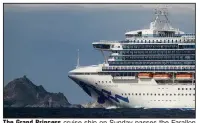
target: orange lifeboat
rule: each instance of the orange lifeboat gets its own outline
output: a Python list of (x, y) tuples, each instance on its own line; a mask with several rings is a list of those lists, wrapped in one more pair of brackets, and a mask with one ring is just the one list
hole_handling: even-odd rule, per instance
[(138, 76), (138, 78), (152, 78), (152, 74), (150, 73), (139, 73)]
[(171, 78), (171, 75), (169, 74), (154, 74), (153, 77), (155, 80), (167, 80)]
[(176, 79), (179, 80), (191, 80), (193, 77), (193, 75), (191, 74), (176, 74)]

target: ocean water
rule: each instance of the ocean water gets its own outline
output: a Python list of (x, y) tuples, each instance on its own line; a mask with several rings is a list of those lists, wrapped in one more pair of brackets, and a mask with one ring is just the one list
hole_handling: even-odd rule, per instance
[(195, 110), (190, 110), (172, 109), (152, 109), (132, 108), (124, 108), (110, 109), (90, 108), (4, 108), (4, 118), (195, 118)]

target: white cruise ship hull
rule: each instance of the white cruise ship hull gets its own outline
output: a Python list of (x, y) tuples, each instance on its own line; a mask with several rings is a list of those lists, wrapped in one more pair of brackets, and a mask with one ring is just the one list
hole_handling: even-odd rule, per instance
[(195, 85), (189, 84), (172, 84), (168, 85), (156, 84), (154, 79), (143, 80), (139, 79), (131, 80), (113, 80), (112, 76), (108, 75), (70, 75), (70, 79), (71, 78), (79, 84), (85, 91), (87, 90), (89, 95), (95, 99), (100, 103), (105, 103), (106, 101), (110, 101), (114, 104), (119, 107), (141, 108), (185, 108), (190, 109), (195, 108)]

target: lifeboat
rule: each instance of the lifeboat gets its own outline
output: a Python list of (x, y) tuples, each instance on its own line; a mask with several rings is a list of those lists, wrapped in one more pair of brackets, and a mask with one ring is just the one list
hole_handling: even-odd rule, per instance
[(191, 74), (176, 74), (176, 79), (179, 80), (191, 80), (193, 77), (193, 75)]
[(152, 78), (152, 74), (150, 73), (139, 73), (138, 76), (138, 78)]
[(154, 74), (153, 77), (155, 80), (169, 80), (171, 77), (171, 75), (169, 74)]

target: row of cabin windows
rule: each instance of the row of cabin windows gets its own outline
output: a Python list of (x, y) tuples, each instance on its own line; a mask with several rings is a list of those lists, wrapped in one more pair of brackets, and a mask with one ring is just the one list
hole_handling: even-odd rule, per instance
[(153, 93), (155, 94), (151, 93), (122, 93), (122, 97), (123, 95), (128, 96), (129, 95), (130, 96), (131, 95), (140, 96), (144, 95), (142, 96), (193, 96), (191, 95), (195, 96), (195, 94), (190, 94), (192, 93), (186, 94), (188, 93), (185, 94), (181, 93), (183, 94), (177, 93), (179, 94), (167, 94), (169, 93), (163, 94), (159, 94)]
[(113, 51), (113, 53), (119, 53), (119, 55), (130, 55), (145, 54), (195, 54), (195, 50), (124, 50), (122, 51)]
[(194, 66), (157, 66), (159, 67), (155, 66), (146, 66), (148, 67), (136, 66), (138, 67), (132, 66), (134, 67), (129, 66), (125, 67), (127, 66), (122, 66), (120, 67), (103, 67), (103, 69), (114, 69), (118, 68), (119, 69), (183, 69), (181, 68), (192, 69), (196, 67)]
[(195, 42), (195, 39), (181, 40), (180, 38), (179, 40), (177, 39), (173, 40), (133, 40), (121, 41), (121, 43), (127, 43), (131, 42), (136, 43), (183, 43), (181, 42), (188, 43)]
[(130, 44), (128, 45), (124, 45), (122, 46), (124, 50), (125, 49), (182, 49), (195, 48), (195, 45), (185, 45), (171, 44), (133, 44), (135, 45)]
[(128, 45), (124, 45), (122, 46), (124, 50), (125, 49), (178, 49), (178, 44), (136, 44), (132, 45), (134, 44), (130, 44)]
[[(115, 73), (111, 72), (112, 73), (106, 72), (103, 72), (99, 73), (71, 73), (71, 75), (105, 75), (118, 76), (135, 76), (135, 72), (119, 72)], [(108, 82), (111, 83), (111, 81)], [(100, 84), (100, 81), (99, 82)], [(103, 81), (102, 80), (102, 82), (103, 82)], [(106, 82), (107, 84), (107, 81)]]
[[(130, 62), (126, 62), (127, 65), (195, 65), (195, 61), (144, 61), (138, 62), (140, 61), (136, 62), (138, 61), (134, 61)], [(109, 65), (120, 65), (124, 64), (124, 61), (109, 61), (109, 63), (108, 61)]]
[[(191, 90), (193, 89), (191, 88), (178, 88), (178, 90)], [(194, 91), (196, 89), (194, 88), (193, 88)]]
[(195, 55), (186, 55), (182, 56), (178, 55), (155, 55), (153, 56), (147, 55), (145, 56), (114, 56), (114, 59), (117, 60), (195, 60)]
[[(178, 90), (193, 90), (191, 89), (195, 90), (195, 88), (178, 88)], [(98, 81), (98, 83), (103, 83), (101, 84), (106, 83), (111, 83), (111, 81)], [(160, 89), (169, 89), (167, 88), (157, 88)]]
[(185, 71), (190, 70), (195, 70), (195, 66), (191, 67), (187, 67), (183, 66), (185, 67), (179, 67), (181, 66), (177, 67), (173, 66), (174, 67), (170, 66), (172, 67), (164, 66), (160, 67), (162, 66), (158, 67), (103, 67), (102, 70), (107, 71), (111, 71), (126, 70), (134, 71), (143, 70), (157, 71), (162, 70), (168, 71), (175, 70), (181, 70), (182, 71), (187, 70)]

